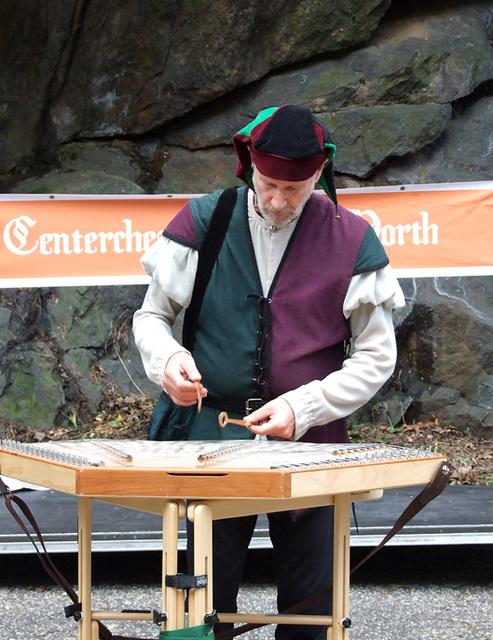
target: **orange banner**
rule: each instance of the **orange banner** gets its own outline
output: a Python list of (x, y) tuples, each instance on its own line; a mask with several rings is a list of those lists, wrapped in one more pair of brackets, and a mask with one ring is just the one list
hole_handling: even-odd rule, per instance
[(391, 191), (381, 188), (369, 189), (340, 193), (340, 202), (369, 221), (385, 248), (393, 267), (399, 277), (436, 276), (443, 275), (492, 275), (493, 268), (493, 183), (474, 183), (475, 187), (467, 184), (455, 185), (437, 185), (433, 188), (411, 186), (397, 188)]
[[(149, 282), (140, 265), (141, 255), (158, 237), (168, 222), (193, 195), (125, 196), (54, 196), (10, 195), (0, 195), (0, 221), (2, 232), (0, 263), (0, 287), (70, 286), (96, 284), (135, 284)], [(472, 183), (395, 187), (384, 187), (338, 191), (341, 204), (367, 219), (375, 230), (386, 250), (398, 277), (469, 275), (493, 275), (493, 182)]]

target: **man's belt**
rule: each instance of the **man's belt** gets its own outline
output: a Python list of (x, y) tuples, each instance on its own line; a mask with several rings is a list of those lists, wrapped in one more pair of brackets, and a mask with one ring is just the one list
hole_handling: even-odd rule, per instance
[(221, 399), (209, 395), (203, 398), (202, 404), (222, 412), (224, 411), (231, 414), (237, 414), (243, 416), (249, 415), (253, 412), (267, 403), (269, 401), (259, 398), (252, 398), (242, 401), (241, 400)]

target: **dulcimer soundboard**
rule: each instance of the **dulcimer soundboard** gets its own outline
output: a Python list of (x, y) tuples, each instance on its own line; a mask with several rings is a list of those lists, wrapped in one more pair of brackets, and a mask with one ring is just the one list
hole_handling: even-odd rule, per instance
[(33, 444), (0, 439), (0, 474), (78, 496), (114, 496), (200, 498), (288, 498), (357, 492), (424, 484), (429, 482), (444, 457), (432, 451), (374, 443), (340, 444), (327, 444), (262, 440), (212, 441), (167, 441), (86, 439)]

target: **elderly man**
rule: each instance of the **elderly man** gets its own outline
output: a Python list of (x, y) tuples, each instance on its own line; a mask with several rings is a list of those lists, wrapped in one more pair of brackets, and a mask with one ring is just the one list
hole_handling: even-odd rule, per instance
[[(347, 442), (345, 417), (369, 400), (392, 373), (396, 355), (392, 309), (403, 304), (403, 295), (377, 236), (365, 220), (338, 204), (334, 184), (332, 160), (336, 149), (326, 125), (305, 107), (286, 105), (264, 110), (232, 139), (239, 159), (235, 175), (248, 185), (239, 189), (230, 220), (207, 286), (194, 330), (193, 351), (185, 350), (172, 336), (171, 328), (181, 308), (187, 308), (192, 298), (199, 256), (220, 192), (191, 200), (168, 225), (162, 237), (143, 258), (143, 265), (152, 280), (142, 306), (134, 316), (134, 334), (148, 377), (164, 388), (176, 405), (188, 408), (188, 440), (237, 439), (262, 436), (314, 442)], [(288, 608), (330, 585), (332, 566), (332, 512), (330, 507), (268, 515), (280, 611)], [(237, 594), (256, 517), (217, 521), (214, 528), (214, 606), (219, 612), (235, 611)], [(275, 632), (278, 640), (325, 638), (324, 627), (279, 625)], [(249, 419), (250, 428), (229, 424), (223, 429), (217, 424), (220, 411)], [(309, 608), (308, 613), (330, 613), (330, 597)], [(196, 411), (198, 387), (204, 409)], [(313, 191), (318, 182), (328, 197)]]

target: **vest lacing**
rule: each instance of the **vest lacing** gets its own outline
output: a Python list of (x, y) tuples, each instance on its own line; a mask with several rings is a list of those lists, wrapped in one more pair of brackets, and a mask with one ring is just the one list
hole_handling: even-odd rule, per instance
[(246, 298), (257, 298), (257, 316), (258, 320), (257, 339), (254, 361), (251, 373), (253, 382), (254, 393), (265, 398), (265, 387), (266, 381), (265, 377), (266, 371), (270, 366), (271, 358), (269, 337), (271, 334), (272, 320), (270, 308), (271, 299), (257, 294), (249, 294)]

